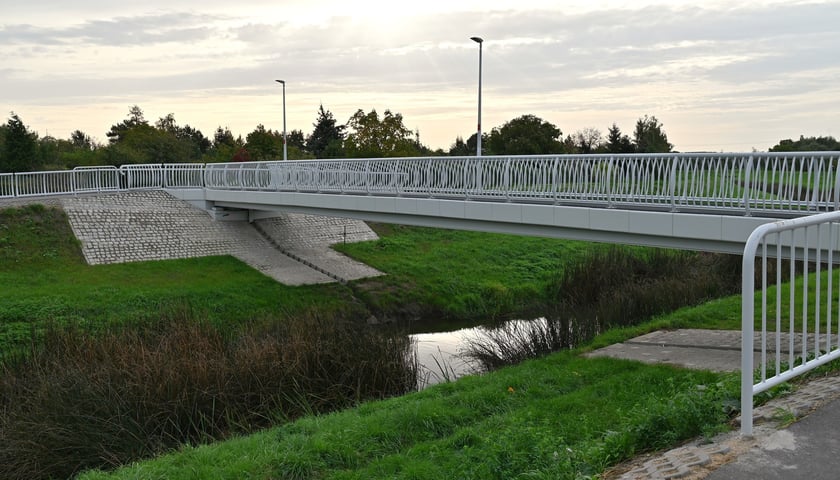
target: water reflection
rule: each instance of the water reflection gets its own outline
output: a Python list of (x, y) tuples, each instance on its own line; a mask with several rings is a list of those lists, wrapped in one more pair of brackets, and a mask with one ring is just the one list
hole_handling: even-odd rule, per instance
[(416, 347), (416, 356), (419, 367), (418, 389), (446, 381), (450, 381), (475, 372), (475, 370), (461, 354), (469, 339), (476, 336), (479, 328), (467, 328), (449, 332), (445, 332), (414, 334), (410, 336)]
[[(531, 328), (545, 329), (547, 322), (544, 317), (532, 320), (512, 320), (493, 327), (481, 326), (446, 332), (424, 333), (409, 335), (416, 346), (416, 357), (419, 367), (418, 389), (422, 389), (431, 385), (447, 381), (451, 381), (466, 375), (482, 371), (477, 363), (468, 359), (465, 353), (471, 342), (488, 344), (487, 340), (500, 337), (499, 335), (519, 337), (521, 333), (530, 331)], [(523, 340), (523, 338), (511, 338), (514, 342)]]

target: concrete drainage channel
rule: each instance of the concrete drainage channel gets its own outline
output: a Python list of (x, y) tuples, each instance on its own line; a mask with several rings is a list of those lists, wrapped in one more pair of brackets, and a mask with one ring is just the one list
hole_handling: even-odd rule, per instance
[(292, 252), (285, 249), (272, 237), (264, 229), (259, 221), (252, 224), (257, 231), (282, 254), (288, 257), (330, 277), (342, 284), (346, 284), (348, 280), (322, 268)]

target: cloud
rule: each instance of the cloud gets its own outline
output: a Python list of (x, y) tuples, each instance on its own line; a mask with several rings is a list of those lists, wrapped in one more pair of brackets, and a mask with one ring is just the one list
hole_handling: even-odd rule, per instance
[(123, 8), (118, 15), (109, 15), (118, 5), (100, 0), (101, 15), (50, 23), (22, 22), (0, 24), (0, 55), (6, 61), (0, 73), (0, 103), (15, 104), (77, 101), (144, 96), (178, 99), (191, 97), (273, 95), (274, 78), (285, 78), (295, 95), (335, 102), (390, 100), (390, 105), (361, 105), (357, 107), (440, 113), (474, 102), (478, 47), (468, 37), (483, 36), (483, 82), (487, 111), (529, 113), (529, 109), (545, 111), (660, 113), (652, 109), (730, 111), (807, 92), (824, 92), (837, 70), (836, 45), (840, 44), (840, 4), (836, 2), (782, 4), (738, 3), (660, 4), (629, 8), (591, 8), (579, 10), (545, 2), (541, 8), (519, 9), (498, 6), (482, 11), (419, 9), (410, 16), (378, 17), (372, 8), (366, 17), (330, 16), (328, 7), (310, 5), (305, 23), (294, 16), (306, 2), (287, 8), (287, 3), (245, 1), (234, 10), (214, 0), (197, 11), (174, 11), (161, 1), (148, 7)]
[(14, 44), (67, 45), (76, 44), (110, 46), (121, 46), (134, 45), (153, 46), (163, 43), (188, 42), (206, 39), (214, 32), (213, 23), (222, 18), (213, 16), (188, 13), (164, 13), (166, 14), (143, 15), (127, 17), (117, 17), (107, 20), (93, 20), (70, 26), (43, 27), (27, 24), (15, 24), (0, 26), (0, 44)]

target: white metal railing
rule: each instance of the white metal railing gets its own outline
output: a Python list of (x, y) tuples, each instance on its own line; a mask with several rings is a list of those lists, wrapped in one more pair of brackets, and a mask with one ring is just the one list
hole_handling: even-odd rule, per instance
[[(751, 234), (745, 246), (742, 270), (743, 279), (742, 300), (741, 433), (747, 435), (752, 435), (753, 399), (755, 395), (819, 366), (840, 357), (840, 292), (835, 291), (840, 284), (835, 278), (835, 263), (840, 263), (840, 211), (836, 211), (762, 225)], [(759, 358), (756, 366), (755, 355)]]
[(797, 152), (791, 153), (579, 155), (500, 157), (442, 157), (227, 163), (205, 165), (205, 187), (219, 189), (406, 196), (498, 201), (654, 209), (676, 211), (711, 211), (745, 215), (796, 216), (838, 209), (840, 205), (840, 152)]
[(840, 208), (840, 152), (794, 152), (778, 153), (575, 155), (399, 158), (254, 162), (210, 164), (157, 164), (78, 168), (71, 171), (4, 174), (0, 177), (0, 197), (69, 194), (80, 192), (164, 188), (197, 188), (397, 196), (572, 205), (675, 211), (693, 211), (783, 217), (795, 217)]
[(8, 173), (0, 174), (0, 198), (65, 195), (132, 190), (170, 188), (204, 188), (204, 164), (145, 164), (143, 165), (125, 165), (119, 168), (112, 166), (77, 167), (72, 170), (56, 171)]

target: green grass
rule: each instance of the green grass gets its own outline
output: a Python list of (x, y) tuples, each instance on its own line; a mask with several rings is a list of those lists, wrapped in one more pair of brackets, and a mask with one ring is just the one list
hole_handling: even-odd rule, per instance
[(33, 331), (40, 332), (45, 325), (74, 323), (93, 328), (110, 324), (153, 319), (175, 311), (187, 310), (215, 324), (235, 325), (267, 317), (291, 317), (316, 308), (323, 312), (359, 310), (359, 305), (352, 301), (352, 291), (338, 284), (294, 287), (285, 286), (258, 272), (235, 258), (227, 256), (111, 265), (90, 266), (85, 263), (62, 211), (36, 205), (18, 209), (7, 209), (0, 212), (0, 286), (0, 352), (28, 343)]
[(642, 451), (665, 447), (690, 436), (717, 431), (727, 418), (721, 402), (738, 391), (732, 379), (715, 374), (608, 359), (584, 359), (569, 351), (483, 376), (469, 377), (403, 397), (365, 404), (349, 411), (307, 418), (251, 436), (195, 448), (124, 468), (113, 474), (92, 472), (79, 477), (86, 480), (110, 478), (128, 479), (269, 478), (300, 479), (351, 479), (384, 478), (407, 479), (469, 478), (482, 479), (533, 478), (572, 479), (597, 474), (609, 466)]
[[(640, 451), (664, 447), (691, 436), (720, 429), (726, 419), (725, 405), (737, 391), (732, 377), (615, 360), (579, 358), (576, 353), (659, 328), (740, 328), (739, 297), (730, 297), (661, 317), (644, 325), (609, 331), (578, 351), (557, 354), (483, 376), (471, 377), (401, 398), (365, 404), (343, 413), (311, 417), (250, 436), (202, 447), (183, 447), (183, 451), (121, 470), (115, 478), (440, 478), (574, 478), (593, 474)], [(84, 264), (61, 212), (33, 207), (0, 212), (1, 283), (9, 286), (0, 291), (0, 341), (0, 346), (19, 345), (31, 338), (31, 330), (54, 322), (113, 323), (149, 320), (170, 309), (185, 311), (216, 324), (233, 326), (266, 316), (291, 316), (313, 309), (336, 310), (365, 309), (353, 298), (354, 294), (376, 313), (414, 315), (436, 313), (443, 317), (482, 318), (509, 314), (550, 299), (546, 291), (557, 271), (599, 246), (581, 242), (403, 227), (377, 226), (384, 239), (341, 248), (390, 274), (386, 277), (360, 281), (349, 286), (283, 287), (230, 257), (91, 267)], [(90, 473), (85, 478), (107, 478), (107, 473)]]
[(436, 317), (444, 319), (487, 319), (539, 311), (547, 304), (546, 289), (556, 272), (585, 253), (605, 246), (585, 242), (485, 233), (387, 225), (371, 225), (382, 236), (381, 240), (336, 246), (341, 251), (380, 270), (388, 272), (388, 276), (363, 280), (354, 284), (354, 290), (376, 313), (391, 317)]
[[(131, 465), (114, 472), (87, 472), (81, 480), (117, 479), (282, 478), (298, 479), (431, 478), (591, 478), (613, 465), (642, 452), (670, 447), (696, 435), (710, 435), (729, 428), (727, 421), (738, 404), (738, 375), (704, 372), (604, 358), (588, 359), (579, 354), (659, 329), (690, 328), (740, 329), (740, 296), (736, 295), (673, 311), (637, 326), (610, 330), (575, 351), (566, 351), (480, 376), (467, 377), (400, 398), (367, 403), (350, 410), (324, 416), (312, 416), (253, 435), (215, 444), (193, 447), (146, 462)], [(771, 396), (791, 388), (782, 387)]]

